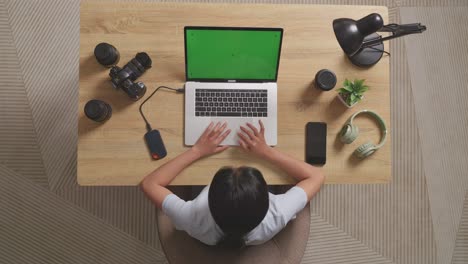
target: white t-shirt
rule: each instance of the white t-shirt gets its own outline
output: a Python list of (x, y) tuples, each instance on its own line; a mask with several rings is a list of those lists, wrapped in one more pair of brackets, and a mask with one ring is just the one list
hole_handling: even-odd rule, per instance
[[(194, 200), (186, 202), (174, 194), (168, 195), (164, 200), (162, 206), (162, 210), (172, 221), (176, 229), (185, 231), (191, 236), (208, 245), (216, 245), (219, 240), (223, 237), (223, 231), (216, 223), (210, 212), (208, 201), (208, 196), (209, 186), (206, 186), (203, 190)], [(306, 205), (308, 200), (305, 191), (298, 186), (294, 186), (284, 194), (276, 195), (269, 193), (269, 208), (262, 222), (245, 236), (246, 245), (259, 245), (269, 240), (285, 227), (290, 220), (295, 218), (297, 213), (301, 211)]]

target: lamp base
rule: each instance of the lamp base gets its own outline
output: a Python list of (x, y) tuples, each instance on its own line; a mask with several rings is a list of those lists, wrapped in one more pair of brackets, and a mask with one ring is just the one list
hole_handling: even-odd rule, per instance
[[(348, 56), (348, 57), (353, 64), (360, 67), (369, 67), (377, 63), (381, 58), (384, 52), (383, 53), (384, 47), (383, 42), (380, 43), (375, 45), (371, 47), (367, 47), (360, 50), (352, 56)], [(375, 33), (372, 34), (364, 38), (364, 41), (368, 41), (380, 38), (382, 37), (379, 34)]]

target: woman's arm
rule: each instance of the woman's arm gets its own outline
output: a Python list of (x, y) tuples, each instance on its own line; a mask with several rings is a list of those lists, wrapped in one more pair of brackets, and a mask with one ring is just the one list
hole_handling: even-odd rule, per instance
[(296, 185), (305, 190), (309, 200), (318, 192), (324, 181), (324, 176), (321, 170), (304, 162), (289, 156), (275, 149), (268, 146), (265, 141), (264, 134), (264, 128), (263, 123), (259, 120), (260, 130), (251, 124), (247, 123), (248, 128), (241, 126), (241, 130), (245, 133), (239, 133), (240, 140), (239, 142), (241, 147), (246, 151), (266, 160), (275, 165), (292, 177), (299, 181)]
[(173, 193), (165, 187), (183, 170), (192, 163), (200, 158), (220, 152), (228, 148), (228, 146), (218, 146), (227, 136), (230, 132), (230, 130), (224, 131), (226, 127), (226, 123), (223, 124), (219, 123), (215, 124), (211, 123), (198, 140), (193, 147), (171, 160), (161, 166), (145, 177), (141, 183), (141, 188), (145, 193), (161, 210), (162, 204), (166, 196)]

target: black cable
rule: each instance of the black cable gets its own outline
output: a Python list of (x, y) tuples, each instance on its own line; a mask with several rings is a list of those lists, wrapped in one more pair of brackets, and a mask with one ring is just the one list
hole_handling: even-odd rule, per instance
[(182, 88), (177, 89), (165, 86), (159, 86), (153, 91), (151, 95), (142, 102), (139, 108), (139, 111), (146, 125), (146, 128), (148, 132), (152, 130), (151, 126), (144, 115), (142, 111), (142, 108), (145, 103), (160, 89), (162, 88), (178, 92), (179, 93), (185, 92), (184, 91), (184, 89)]
[(390, 53), (384, 50), (379, 49), (371, 46), (365, 48), (368, 48), (378, 51), (382, 52), (388, 55), (388, 56), (392, 55)]
[(383, 28), (394, 29), (396, 28), (394, 27), (398, 27), (398, 24), (394, 23), (390, 23), (392, 24), (384, 25)]

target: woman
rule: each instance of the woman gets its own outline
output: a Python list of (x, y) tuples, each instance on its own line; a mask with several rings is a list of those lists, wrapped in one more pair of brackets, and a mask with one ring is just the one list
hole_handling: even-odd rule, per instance
[(240, 147), (247, 153), (266, 160), (275, 165), (297, 181), (296, 185), (284, 194), (277, 195), (269, 194), (267, 184), (259, 170), (249, 167), (223, 167), (215, 175), (210, 186), (205, 187), (203, 191), (192, 201), (184, 201), (171, 192), (166, 187), (182, 170), (198, 159), (224, 151), (229, 146), (218, 146), (232, 132), (226, 129), (226, 123), (210, 124), (193, 147), (160, 167), (144, 178), (141, 184), (143, 190), (150, 199), (171, 219), (178, 230), (183, 230), (193, 237), (208, 245), (222, 244), (237, 247), (241, 247), (245, 245), (259, 245), (269, 240), (285, 227), (289, 221), (296, 216), (319, 190), (324, 180), (321, 170), (301, 161), (286, 155), (267, 145), (264, 138), (264, 124), (259, 120), (260, 129), (249, 123), (239, 128), (243, 131), (238, 133)]

